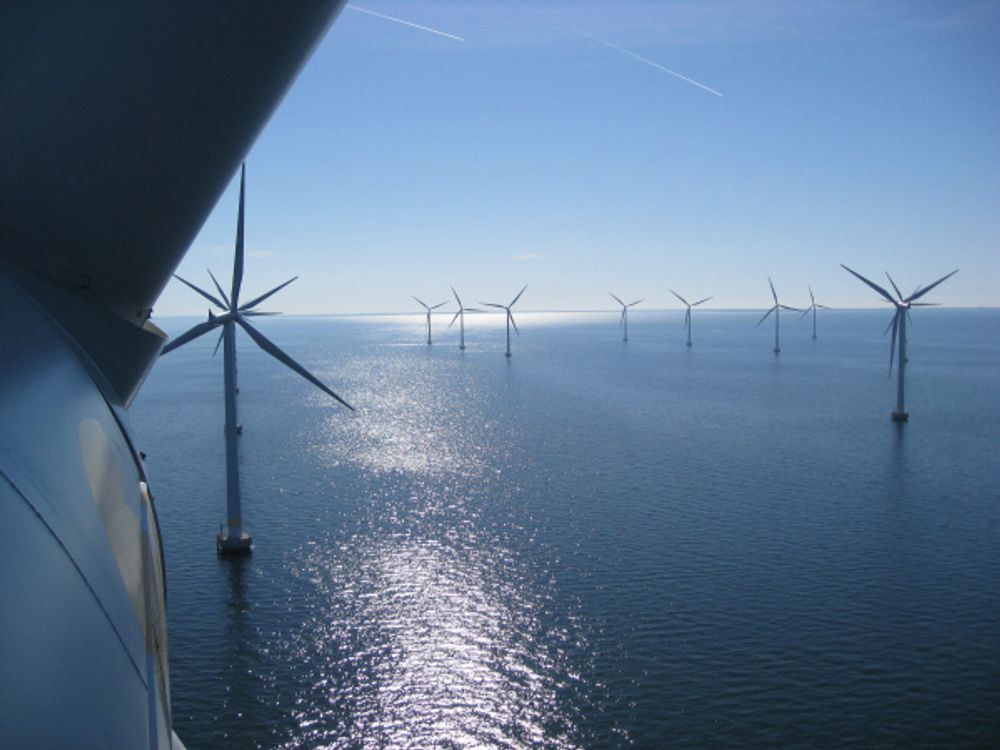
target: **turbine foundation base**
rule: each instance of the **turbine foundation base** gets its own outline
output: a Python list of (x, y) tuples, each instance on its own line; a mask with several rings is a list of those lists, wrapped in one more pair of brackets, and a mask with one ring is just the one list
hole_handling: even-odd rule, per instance
[(907, 422), (909, 416), (907, 412), (897, 411), (893, 411), (891, 414), (891, 420), (894, 422)]
[(505, 355), (508, 359), (509, 358), (512, 356), (512, 353), (510, 352), (506, 352)]
[(774, 353), (777, 354), (781, 352), (781, 350), (779, 347), (775, 347), (773, 350)]
[(217, 553), (221, 556), (231, 556), (250, 555), (252, 547), (252, 537), (248, 532), (243, 532), (237, 537), (232, 537), (226, 532), (217, 534)]

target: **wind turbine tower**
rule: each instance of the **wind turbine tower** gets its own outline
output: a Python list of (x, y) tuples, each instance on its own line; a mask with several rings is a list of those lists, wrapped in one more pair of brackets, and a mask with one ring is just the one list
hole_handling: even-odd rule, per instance
[(452, 285), (451, 289), (458, 305), (458, 310), (447, 327), (451, 328), (457, 319), (460, 323), (460, 342), (459, 349), (465, 351), (464, 334), (464, 312), (482, 312), (474, 308), (466, 308)]
[(775, 327), (775, 343), (773, 351), (777, 354), (781, 352), (779, 333), (779, 315), (781, 309), (793, 311), (801, 311), (800, 309), (780, 304), (774, 287), (770, 277), (768, 277), (770, 287), (774, 301), (774, 305), (770, 308), (760, 320), (757, 325), (758, 327), (766, 320), (768, 316), (774, 313)]
[(817, 336), (816, 320), (817, 316), (816, 313), (817, 309), (830, 309), (823, 305), (816, 303), (813, 291), (810, 286), (808, 286), (811, 302), (810, 306), (803, 311), (802, 317), (805, 317), (811, 310), (812, 314), (813, 329), (812, 338), (816, 340)]
[(640, 299), (627, 304), (615, 295), (609, 292), (610, 296), (620, 304), (622, 308), (620, 319), (620, 324), (623, 328), (623, 341), (628, 342), (628, 309), (644, 301), (643, 299)]
[(431, 330), (431, 315), (432, 311), (437, 309), (446, 304), (447, 301), (439, 303), (433, 306), (429, 306), (417, 297), (413, 296), (414, 299), (422, 306), (426, 309), (427, 339), (427, 344), (432, 345)]
[(481, 302), (480, 304), (504, 310), (506, 311), (506, 357), (511, 358), (510, 337), (510, 332), (512, 324), (516, 333), (519, 337), (519, 332), (513, 317), (511, 309), (525, 291), (528, 285), (525, 285), (508, 305), (504, 305), (497, 303)]
[(670, 292), (681, 301), (687, 307), (684, 319), (684, 327), (687, 332), (687, 340), (686, 344), (688, 347), (692, 346), (691, 331), (691, 312), (692, 308), (710, 300), (712, 297), (705, 298), (689, 304), (686, 299), (673, 290), (671, 288)]
[(161, 356), (218, 327), (222, 327), (219, 342), (223, 345), (224, 361), (224, 387), (227, 495), (227, 519), (226, 530), (217, 534), (217, 549), (220, 554), (247, 554), (251, 551), (252, 537), (242, 526), (241, 498), (238, 458), (239, 429), (237, 415), (236, 326), (241, 327), (260, 348), (316, 386), (353, 412), (351, 406), (263, 335), (248, 321), (249, 317), (274, 314), (255, 310), (256, 306), (295, 280), (297, 276), (246, 303), (239, 304), (244, 267), (245, 164), (241, 169), (239, 208), (233, 275), (230, 293), (228, 297), (213, 275), (208, 271), (218, 292), (219, 298), (179, 277), (175, 277), (223, 311), (218, 317), (209, 311), (207, 321), (197, 325), (168, 343), (161, 351)]
[(890, 346), (889, 378), (891, 378), (894, 357), (898, 341), (898, 360), (897, 371), (898, 375), (896, 408), (891, 414), (892, 421), (903, 422), (908, 421), (908, 414), (905, 410), (904, 393), (904, 373), (907, 362), (906, 351), (906, 326), (911, 307), (928, 306), (936, 306), (936, 303), (924, 303), (915, 301), (959, 271), (957, 269), (925, 287), (920, 287), (908, 297), (904, 298), (899, 289), (887, 272), (886, 275), (896, 294), (895, 298), (885, 289), (844, 265), (840, 264), (844, 269), (877, 292), (887, 301), (895, 306), (895, 312), (887, 330), (892, 329), (892, 339)]

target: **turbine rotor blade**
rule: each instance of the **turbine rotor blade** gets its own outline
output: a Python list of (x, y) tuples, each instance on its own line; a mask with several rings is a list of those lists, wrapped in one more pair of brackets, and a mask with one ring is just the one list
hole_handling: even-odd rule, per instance
[(778, 307), (791, 311), (798, 311), (800, 312), (804, 310), (790, 306), (788, 306), (783, 304), (779, 304)]
[(928, 292), (932, 289), (958, 272), (959, 268), (955, 270), (929, 285), (917, 291), (905, 300), (903, 301), (910, 302), (914, 301)]
[(637, 300), (632, 302), (627, 305), (629, 307), (634, 306), (644, 301), (644, 299), (639, 299)]
[(877, 292), (890, 302), (896, 305), (896, 300), (885, 289), (864, 277), (843, 264), (839, 265), (864, 283)]
[(443, 302), (439, 303), (429, 308), (430, 310), (434, 310), (439, 308), (444, 305), (447, 304), (447, 300)]
[(413, 299), (419, 303), (422, 306), (428, 310), (430, 310), (429, 306), (420, 299), (415, 296), (416, 295), (411, 295)]
[(507, 314), (517, 336), (519, 336), (519, 331), (515, 320), (510, 309), (507, 309)]
[(215, 297), (214, 296), (175, 274), (174, 277), (175, 278), (223, 310), (228, 310), (228, 304), (224, 304)]
[(237, 233), (232, 286), (232, 292), (230, 296), (231, 305), (234, 309), (239, 306), (239, 295), (242, 283), (244, 270), (244, 229), (245, 197), (245, 161), (241, 166), (240, 192)]
[(759, 327), (767, 318), (768, 316), (778, 308), (778, 305), (775, 305), (767, 311), (764, 315), (758, 322), (755, 327)]
[(184, 333), (168, 342), (161, 350), (160, 356), (180, 347), (192, 340), (197, 338), (210, 331), (220, 324), (216, 319), (210, 317), (210, 320), (196, 325)]
[(213, 351), (212, 357), (215, 357), (223, 341), (224, 335), (224, 331), (220, 331), (220, 335), (219, 336), (215, 347)]
[(768, 279), (773, 298), (776, 306), (778, 303), (778, 299), (772, 280), (768, 275)]
[(236, 321), (257, 344), (260, 348), (332, 397), (353, 412), (354, 408), (335, 393), (317, 378), (258, 331), (247, 321), (237, 316)]
[(297, 280), (298, 276), (296, 276), (247, 303), (243, 304), (239, 308), (240, 311), (244, 312), (248, 311), (285, 287)]
[(462, 313), (462, 309), (460, 308), (458, 312), (457, 311), (448, 326), (449, 330), (453, 325), (454, 323), (459, 317)]
[(520, 298), (526, 289), (527, 289), (528, 285), (526, 284), (514, 298), (508, 307), (513, 307)]
[(692, 307), (697, 306), (712, 299), (712, 297), (708, 297), (700, 300), (691, 304)]
[(480, 302), (480, 304), (500, 309), (508, 309), (506, 308), (508, 307), (498, 303)]
[(897, 295), (899, 300), (901, 301), (903, 300), (903, 296), (897, 285), (896, 285), (894, 281), (886, 270), (885, 274), (890, 282), (891, 286), (895, 291)]
[(689, 304), (686, 299), (685, 299), (680, 295), (676, 292), (674, 290), (670, 289), (671, 293), (680, 300), (683, 304), (688, 305), (690, 305)]
[(210, 269), (206, 269), (214, 284), (221, 297), (225, 302), (228, 309), (230, 301), (229, 298), (224, 291), (214, 275)]
[(914, 302), (909, 303), (910, 307), (925, 306), (941, 306), (941, 303)]
[(462, 304), (461, 300), (458, 295), (453, 286), (451, 286), (451, 291), (452, 291), (457, 303), (458, 303), (460, 309), (462, 308)]
[(626, 305), (625, 304), (620, 298), (613, 294), (613, 293), (609, 292), (609, 295), (613, 297), (618, 303), (624, 307)]
[(813, 291), (811, 288), (811, 285), (807, 285), (812, 303), (815, 305), (815, 300), (814, 296)]

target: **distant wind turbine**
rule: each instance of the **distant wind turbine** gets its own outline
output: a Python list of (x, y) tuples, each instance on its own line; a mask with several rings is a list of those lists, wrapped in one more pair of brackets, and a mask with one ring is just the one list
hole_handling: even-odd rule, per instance
[(497, 303), (481, 302), (480, 304), (504, 310), (506, 311), (506, 342), (507, 346), (506, 353), (506, 357), (511, 357), (510, 340), (510, 331), (512, 324), (516, 334), (520, 335), (513, 317), (511, 309), (525, 291), (528, 285), (525, 285), (522, 289), (513, 299), (508, 306)]
[(215, 296), (176, 275), (175, 277), (225, 312), (218, 316), (209, 311), (207, 321), (197, 325), (168, 343), (161, 351), (161, 356), (218, 327), (222, 327), (219, 341), (223, 344), (224, 360), (225, 424), (227, 484), (227, 531), (217, 535), (217, 548), (221, 554), (249, 553), (253, 537), (242, 527), (238, 455), (238, 438), (240, 431), (237, 421), (236, 325), (243, 328), (259, 347), (352, 411), (352, 407), (252, 326), (247, 317), (275, 314), (255, 311), (256, 306), (292, 282), (297, 276), (242, 305), (239, 301), (244, 269), (244, 220), (245, 164), (241, 169), (240, 193), (233, 276), (230, 295), (227, 296), (213, 275), (208, 271), (220, 296)]
[(907, 361), (906, 352), (906, 325), (911, 307), (924, 306), (936, 306), (936, 303), (924, 303), (915, 301), (959, 271), (957, 269), (925, 287), (918, 287), (916, 291), (905, 299), (887, 271), (886, 275), (898, 297), (894, 298), (888, 291), (844, 265), (840, 264), (844, 269), (877, 292), (887, 301), (895, 306), (895, 313), (886, 331), (892, 329), (892, 339), (890, 346), (889, 378), (891, 377), (896, 345), (898, 338), (898, 377), (896, 410), (890, 415), (893, 421), (903, 422), (908, 420), (908, 414), (905, 410), (904, 399), (904, 374)]
[(691, 333), (691, 312), (692, 308), (710, 300), (712, 297), (705, 298), (689, 304), (686, 299), (673, 290), (671, 288), (670, 292), (681, 301), (687, 308), (684, 320), (684, 327), (687, 332), (687, 346), (692, 346)]
[(628, 342), (628, 309), (644, 301), (643, 298), (626, 304), (618, 297), (612, 293), (608, 294), (621, 305), (622, 309), (620, 317), (620, 326), (623, 327), (623, 341)]
[(772, 282), (770, 277), (768, 277), (769, 283), (774, 301), (774, 305), (770, 308), (760, 320), (756, 326), (760, 326), (768, 316), (774, 313), (775, 319), (775, 338), (774, 353), (780, 353), (779, 328), (779, 314), (781, 309), (793, 311), (801, 311), (800, 309), (780, 304)]
[(812, 338), (817, 339), (816, 324), (816, 313), (817, 309), (830, 309), (823, 305), (816, 303), (813, 291), (810, 286), (808, 286), (811, 302), (810, 306), (803, 311), (803, 319), (811, 310), (812, 314), (813, 329)]
[(478, 309), (474, 308), (465, 308), (453, 286), (452, 285), (451, 289), (458, 305), (458, 309), (448, 326), (450, 329), (456, 320), (460, 320), (460, 342), (459, 349), (464, 351), (465, 347), (464, 340), (464, 312), (482, 312)]
[(431, 315), (432, 311), (448, 303), (446, 301), (439, 303), (433, 306), (429, 306), (417, 297), (413, 296), (413, 298), (422, 306), (426, 309), (427, 339), (427, 344), (432, 345), (431, 330)]

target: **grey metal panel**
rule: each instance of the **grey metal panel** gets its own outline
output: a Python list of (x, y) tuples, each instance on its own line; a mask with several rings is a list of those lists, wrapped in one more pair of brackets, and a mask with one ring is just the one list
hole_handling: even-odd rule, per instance
[(0, 616), (0, 746), (12, 748), (138, 748), (147, 746), (148, 730), (145, 687), (130, 659), (115, 636), (99, 602), (57, 539), (6, 479), (0, 475)]
[[(59, 335), (52, 321), (8, 280), (0, 274), (0, 320), (18, 335), (3, 335), (5, 353), (0, 359), (0, 469), (54, 534), (106, 612), (113, 631), (140, 674), (145, 661), (143, 631), (130, 598), (93, 488), (94, 466), (88, 471), (81, 439), (81, 426), (103, 433), (107, 442), (103, 449), (105, 481), (121, 485), (122, 517), (132, 513), (139, 519), (139, 473), (113, 414), (64, 337)], [(34, 564), (37, 553), (29, 543), (0, 550), (3, 572), (17, 570)]]

